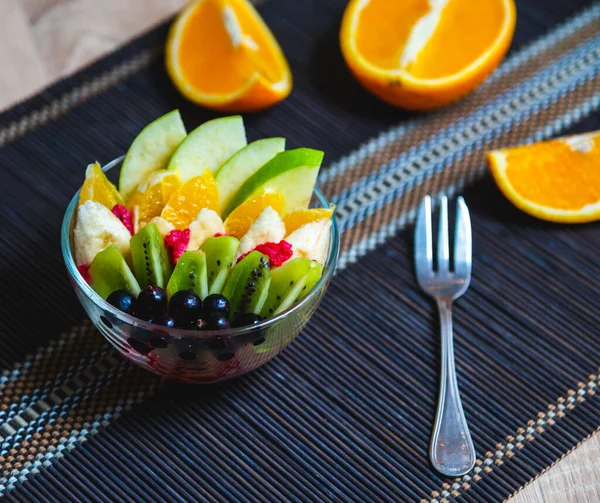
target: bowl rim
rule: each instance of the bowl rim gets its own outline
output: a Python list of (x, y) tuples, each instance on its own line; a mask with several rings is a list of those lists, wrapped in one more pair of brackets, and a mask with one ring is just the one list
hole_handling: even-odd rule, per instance
[[(79, 289), (95, 304), (102, 310), (109, 313), (114, 317), (132, 326), (137, 327), (150, 331), (160, 331), (166, 333), (175, 338), (188, 339), (203, 339), (217, 337), (236, 337), (266, 329), (277, 324), (285, 318), (301, 310), (326, 286), (333, 275), (335, 270), (339, 253), (340, 243), (339, 230), (334, 213), (331, 219), (330, 243), (327, 257), (321, 277), (308, 294), (300, 301), (278, 314), (266, 319), (255, 325), (216, 331), (212, 330), (192, 331), (184, 329), (175, 329), (153, 324), (130, 315), (119, 310), (110, 304), (91, 288), (78, 270), (72, 252), (70, 230), (79, 198), (81, 186), (72, 198), (67, 207), (63, 219), (61, 229), (61, 248), (63, 257), (69, 276)], [(122, 163), (125, 156), (123, 155), (114, 159), (101, 168), (103, 172), (107, 172)], [(314, 193), (322, 207), (329, 207), (330, 203), (319, 189), (315, 186)]]

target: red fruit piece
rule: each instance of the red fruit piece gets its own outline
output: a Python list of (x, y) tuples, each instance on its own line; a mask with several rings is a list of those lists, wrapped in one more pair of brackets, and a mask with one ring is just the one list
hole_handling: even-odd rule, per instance
[(184, 230), (179, 230), (175, 229), (171, 231), (164, 238), (165, 246), (169, 252), (170, 258), (173, 264), (176, 264), (178, 260), (185, 252), (189, 243), (190, 237), (190, 229), (188, 228)]
[(117, 204), (113, 207), (112, 212), (123, 224), (129, 231), (133, 236), (133, 226), (132, 213), (127, 210), (125, 206)]
[[(293, 254), (292, 245), (288, 242), (283, 240), (278, 243), (273, 242), (269, 242), (256, 246), (254, 250), (258, 251), (268, 256), (271, 267), (279, 267), (289, 259), (290, 259)], [(249, 251), (248, 253), (244, 254), (238, 258), (238, 262), (250, 253)]]
[(87, 265), (81, 265), (76, 267), (78, 271), (86, 282), (89, 284), (91, 280), (89, 273), (89, 266)]
[(290, 259), (293, 254), (292, 244), (282, 239), (279, 243), (269, 242), (257, 246), (256, 250), (268, 256), (272, 267), (279, 267), (289, 259)]

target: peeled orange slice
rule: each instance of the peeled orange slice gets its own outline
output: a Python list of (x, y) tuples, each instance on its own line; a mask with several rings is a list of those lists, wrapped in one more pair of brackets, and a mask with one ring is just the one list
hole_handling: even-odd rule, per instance
[(116, 187), (108, 179), (102, 171), (99, 163), (96, 162), (87, 166), (85, 179), (81, 189), (78, 206), (82, 206), (86, 201), (91, 200), (99, 203), (111, 210), (116, 205), (124, 205), (123, 200)]
[(335, 207), (329, 208), (331, 209), (319, 208), (298, 210), (288, 214), (283, 217), (283, 221), (285, 225), (287, 234), (290, 234), (297, 229), (305, 224), (322, 220), (327, 218), (331, 218)]
[(281, 213), (284, 205), (284, 196), (277, 192), (264, 192), (254, 197), (250, 197), (234, 210), (227, 218), (225, 222), (225, 226), (226, 232), (230, 235), (240, 238), (245, 235), (252, 224), (263, 211), (266, 207), (271, 206), (277, 213)]
[(143, 227), (155, 217), (159, 216), (162, 210), (167, 203), (171, 195), (181, 187), (181, 182), (177, 173), (170, 171), (163, 170), (149, 174), (139, 186), (128, 201), (126, 206), (132, 211), (137, 206), (136, 213), (139, 228)]
[(190, 179), (171, 195), (167, 204), (162, 211), (160, 216), (168, 222), (172, 224), (176, 229), (183, 230), (187, 228), (203, 208), (211, 209), (220, 214), (219, 201), (219, 195), (215, 180), (210, 170), (206, 170), (202, 175)]
[(351, 0), (345, 11), (340, 32), (340, 41), (343, 55), (350, 69), (363, 86), (382, 99), (394, 105), (409, 109), (431, 109), (445, 105), (467, 94), (484, 80), (500, 62), (508, 49), (514, 31), (516, 12), (513, 0)]
[(291, 73), (283, 53), (274, 36), (248, 0), (195, 0), (181, 12), (171, 28), (166, 49), (166, 66), (173, 83), (186, 98), (203, 106), (224, 111), (249, 111), (267, 108), (284, 99), (290, 93), (292, 82)]
[(582, 223), (600, 219), (600, 131), (596, 131), (535, 144), (490, 152), (487, 155), (492, 173), (499, 188), (510, 201), (521, 210), (535, 217), (553, 222)]

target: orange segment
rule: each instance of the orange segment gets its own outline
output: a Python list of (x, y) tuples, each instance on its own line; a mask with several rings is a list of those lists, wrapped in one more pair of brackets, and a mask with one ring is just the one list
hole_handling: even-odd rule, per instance
[(78, 206), (80, 206), (87, 201), (91, 200), (102, 204), (111, 210), (116, 204), (125, 205), (122, 198), (114, 184), (111, 183), (102, 171), (99, 163), (96, 162), (87, 166), (85, 179), (81, 189)]
[(166, 49), (166, 66), (173, 83), (185, 97), (203, 106), (224, 111), (248, 111), (264, 109), (284, 99), (290, 93), (292, 82), (289, 67), (281, 49), (272, 33), (248, 0), (196, 0), (181, 12), (171, 28)]
[(290, 213), (282, 218), (286, 228), (286, 234), (290, 234), (297, 229), (305, 224), (322, 220), (326, 218), (331, 218), (334, 210), (333, 205), (330, 209), (320, 208), (298, 210)]
[(132, 195), (126, 204), (131, 211), (137, 206), (136, 213), (138, 220), (138, 224), (140, 228), (144, 226), (153, 218), (160, 215), (163, 208), (168, 202), (171, 195), (180, 188), (181, 182), (177, 173), (164, 170), (162, 171), (149, 174)]
[(227, 233), (238, 238), (244, 237), (250, 227), (266, 207), (271, 206), (277, 213), (281, 214), (284, 206), (284, 199), (283, 195), (277, 192), (264, 192), (256, 196), (249, 198), (234, 210), (227, 218), (225, 222), (225, 228)]
[(513, 0), (479, 0), (475, 2), (460, 0), (351, 0), (346, 8), (340, 32), (340, 41), (343, 55), (349, 67), (361, 84), (380, 98), (394, 105), (410, 109), (431, 109), (447, 104), (466, 94), (482, 82), (502, 60), (511, 42), (516, 18), (516, 11)]
[(514, 148), (494, 151), (487, 154), (492, 173), (500, 189), (513, 204), (525, 212), (540, 219), (557, 222), (583, 223), (600, 219), (600, 131)]
[(170, 223), (177, 229), (182, 230), (186, 229), (189, 225), (196, 217), (201, 209), (208, 208), (220, 213), (219, 202), (219, 197), (216, 183), (212, 174), (208, 169), (202, 175), (192, 178), (185, 183), (175, 192), (170, 197), (167, 204), (162, 211), (160, 216)]

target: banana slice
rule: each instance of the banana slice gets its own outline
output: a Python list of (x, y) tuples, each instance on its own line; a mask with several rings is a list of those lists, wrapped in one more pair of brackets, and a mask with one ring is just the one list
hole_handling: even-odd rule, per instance
[(157, 227), (159, 231), (163, 238), (168, 235), (171, 231), (175, 229), (175, 228), (171, 223), (167, 221), (163, 217), (158, 216), (151, 219), (149, 223), (154, 223)]
[(326, 259), (329, 245), (331, 222), (331, 218), (326, 218), (318, 221), (307, 223), (294, 231), (285, 238), (286, 241), (293, 245), (294, 257), (302, 257), (317, 261), (321, 264), (324, 264)]
[(269, 242), (273, 242), (278, 243), (285, 237), (285, 226), (280, 216), (271, 206), (267, 206), (252, 224), (245, 235), (241, 238), (239, 247), (236, 256), (236, 260), (242, 255), (254, 250), (258, 245)]
[(126, 258), (129, 254), (131, 234), (118, 218), (105, 206), (89, 199), (78, 209), (77, 221), (74, 230), (75, 257), (77, 265), (89, 265), (98, 253), (105, 249), (113, 243)]
[(198, 214), (195, 220), (189, 225), (190, 233), (190, 240), (187, 249), (190, 250), (197, 250), (208, 238), (212, 237), (216, 234), (225, 234), (226, 232), (223, 221), (215, 211), (210, 209), (204, 208)]

